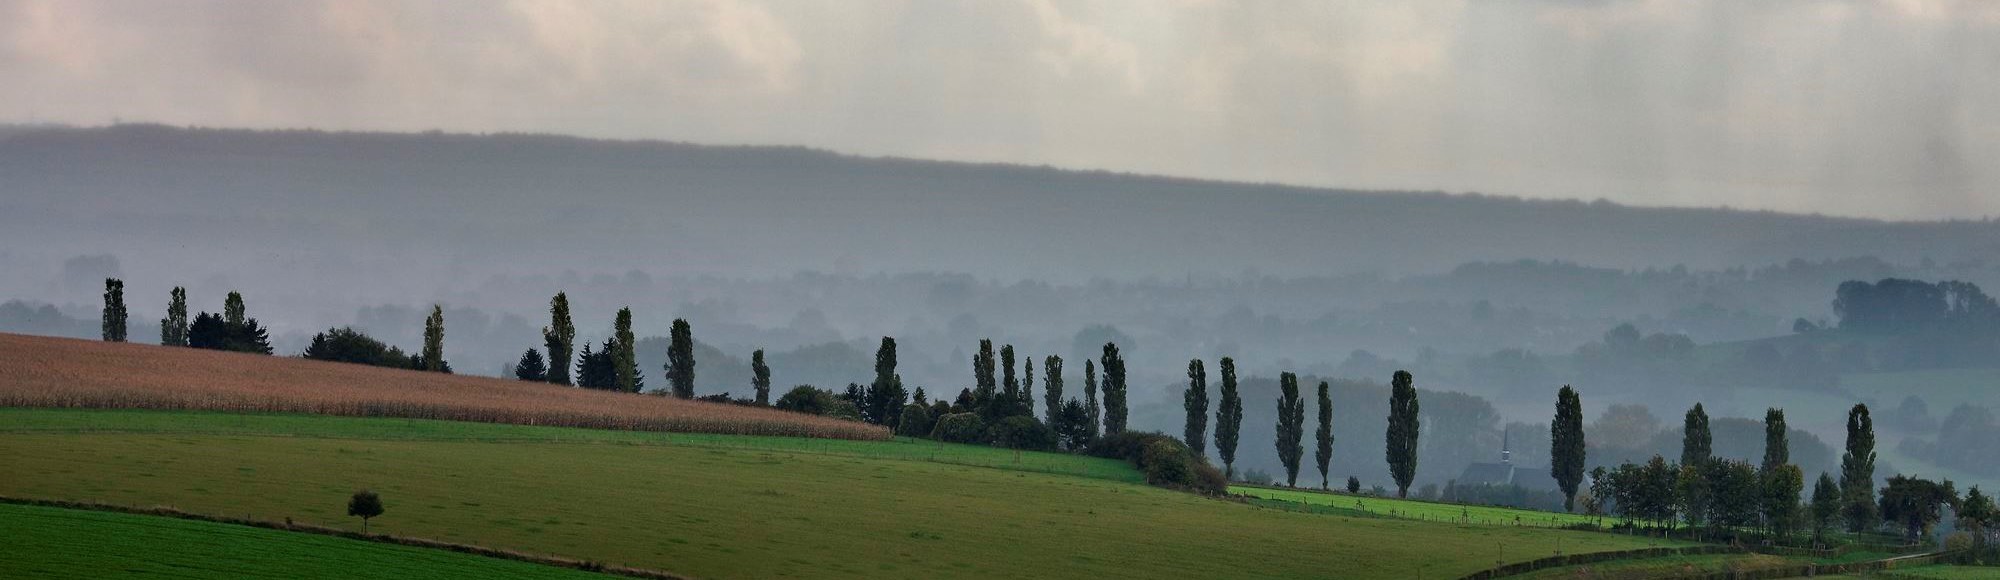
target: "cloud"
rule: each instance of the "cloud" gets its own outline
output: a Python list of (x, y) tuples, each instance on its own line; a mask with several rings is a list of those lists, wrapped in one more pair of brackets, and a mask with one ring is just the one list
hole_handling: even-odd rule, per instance
[(1031, 163), (1335, 186), (1454, 190), (1679, 205), (1721, 205), (1892, 217), (1970, 217), (2000, 213), (2000, 169), (1981, 161), (2000, 152), (2000, 3), (1936, 0), (1821, 2), (1550, 1), (1546, 2), (1224, 2), (1204, 0), (783, 1), (664, 0), (439, 2), (192, 0), (179, 2), (0, 0), (0, 118), (96, 124), (120, 118), (185, 124), (409, 130), (534, 131), (716, 142), (805, 144), (861, 153)]

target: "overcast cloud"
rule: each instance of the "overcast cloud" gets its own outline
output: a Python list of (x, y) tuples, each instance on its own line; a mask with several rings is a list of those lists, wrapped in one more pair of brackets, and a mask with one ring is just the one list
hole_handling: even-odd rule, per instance
[(937, 1), (782, 0), (769, 2), (669, 1), (166, 1), (0, 0), (0, 120), (101, 124), (117, 119), (191, 125), (389, 130), (527, 131), (720, 143), (800, 144), (863, 154), (1024, 163), (1346, 187), (1474, 191), (1541, 197), (1603, 198), (1638, 204), (1748, 207), (1898, 218), (1980, 217), (2000, 210), (2000, 2), (1901, 1), (1897, 2), (1477, 2)]

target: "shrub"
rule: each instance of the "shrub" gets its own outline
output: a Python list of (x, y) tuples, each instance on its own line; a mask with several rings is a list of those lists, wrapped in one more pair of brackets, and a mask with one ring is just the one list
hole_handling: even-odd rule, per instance
[(1349, 494), (1358, 494), (1361, 488), (1361, 485), (1357, 477), (1351, 476), (1347, 480), (1345, 488)]
[(1194, 463), (1194, 477), (1191, 484), (1196, 491), (1209, 495), (1223, 495), (1227, 493), (1228, 487), (1228, 481), (1223, 471), (1204, 460)]
[(862, 421), (863, 419), (859, 410), (853, 401), (828, 394), (831, 399), (826, 405), (824, 415), (828, 417), (853, 421)]
[(930, 408), (924, 405), (912, 403), (904, 407), (897, 429), (897, 434), (910, 437), (925, 437), (929, 435), (934, 425), (931, 417)]
[(1239, 474), (1239, 480), (1248, 483), (1259, 485), (1271, 485), (1274, 481), (1274, 477), (1268, 472), (1256, 469), (1247, 469)]
[(997, 421), (988, 429), (986, 440), (992, 444), (1013, 449), (1034, 450), (1048, 450), (1053, 448), (1056, 436), (1053, 431), (1040, 421), (1030, 416), (1022, 415), (1013, 415)]
[(816, 415), (824, 415), (834, 399), (831, 393), (822, 390), (809, 385), (799, 385), (781, 396), (773, 406), (778, 409)]
[(1148, 482), (1157, 485), (1169, 485), (1185, 483), (1193, 480), (1192, 454), (1184, 445), (1177, 446), (1170, 440), (1155, 440), (1148, 442), (1141, 455), (1140, 466), (1145, 472)]
[(941, 417), (936, 423), (931, 434), (931, 438), (941, 441), (959, 443), (978, 443), (985, 433), (985, 424), (975, 413), (953, 413)]
[(1945, 538), (1944, 545), (1945, 550), (1950, 551), (1957, 551), (1971, 549), (1974, 545), (1974, 541), (1972, 535), (1966, 532), (1961, 531), (1950, 534)]

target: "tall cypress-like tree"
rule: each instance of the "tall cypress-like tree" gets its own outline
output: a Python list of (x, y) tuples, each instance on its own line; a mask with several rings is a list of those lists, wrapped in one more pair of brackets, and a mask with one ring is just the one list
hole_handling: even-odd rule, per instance
[(1101, 422), (1101, 416), (1100, 403), (1098, 399), (1098, 384), (1094, 361), (1086, 357), (1085, 372), (1085, 403), (1088, 413), (1088, 428), (1087, 432), (1092, 439), (1096, 438), (1100, 432)]
[(1398, 486), (1398, 498), (1407, 497), (1407, 489), (1413, 480), (1418, 458), (1418, 448), (1420, 432), (1420, 406), (1412, 375), (1406, 371), (1399, 370), (1392, 376), (1390, 411), (1388, 418), (1386, 454), (1392, 476)]
[(246, 325), (247, 319), (247, 309), (243, 297), (239, 292), (231, 291), (226, 295), (223, 320), (228, 327), (240, 327)]
[(1020, 397), (1020, 388), (1015, 369), (1015, 354), (1012, 345), (1003, 345), (999, 352), (1003, 386), (1002, 391), (1009, 407), (1013, 405), (1015, 400)]
[(695, 374), (694, 341), (689, 323), (684, 319), (677, 318), (673, 321), (670, 332), (670, 341), (666, 369), (673, 396), (688, 400), (694, 397)]
[(188, 346), (189, 319), (188, 315), (185, 288), (176, 286), (171, 292), (167, 315), (161, 322), (161, 344), (168, 346)]
[(433, 311), (426, 320), (421, 354), (423, 366), (422, 370), (433, 372), (445, 372), (446, 364), (443, 353), (444, 329), (444, 323), (441, 306), (434, 304)]
[(1332, 412), (1329, 382), (1321, 381), (1318, 386), (1317, 398), (1318, 406), (1318, 426), (1315, 435), (1317, 446), (1315, 457), (1318, 469), (1322, 477), (1322, 490), (1330, 488), (1329, 470), (1333, 444), (1332, 425)]
[(867, 389), (866, 396), (867, 408), (863, 410), (867, 420), (880, 425), (895, 426), (900, 424), (901, 414), (907, 395), (896, 372), (897, 364), (897, 343), (892, 337), (883, 337), (876, 353), (875, 377)]
[(1115, 343), (1107, 342), (1104, 347), (1101, 363), (1104, 371), (1104, 433), (1109, 434), (1121, 433), (1127, 429), (1127, 389), (1125, 363)]
[(559, 292), (550, 301), (551, 323), (542, 329), (549, 365), (548, 382), (561, 385), (573, 385), (571, 370), (572, 360), (575, 355), (574, 347), (575, 329), (570, 312), (570, 307), (565, 293)]
[(764, 349), (759, 349), (753, 352), (752, 360), (753, 382), (753, 389), (755, 393), (755, 403), (760, 406), (768, 406), (770, 389), (770, 369), (765, 362)]
[(1192, 359), (1188, 365), (1188, 386), (1184, 394), (1185, 423), (1184, 428), (1184, 440), (1196, 457), (1205, 455), (1206, 434), (1208, 411), (1208, 397), (1206, 387), (1206, 372), (1203, 362), (1199, 359)]
[(1565, 497), (1565, 511), (1574, 511), (1574, 499), (1583, 476), (1587, 450), (1583, 428), (1583, 413), (1578, 392), (1566, 384), (1559, 392), (1554, 419), (1551, 425), (1551, 474), (1558, 484)]
[(636, 337), (632, 329), (633, 323), (632, 311), (628, 306), (620, 309), (615, 315), (613, 340), (616, 346), (612, 353), (616, 390), (624, 392), (638, 392), (640, 378), (636, 360)]
[(102, 340), (109, 342), (126, 342), (128, 328), (127, 321), (128, 315), (123, 295), (124, 284), (121, 279), (107, 278), (105, 282), (104, 303), (101, 320), (102, 332)]
[(1277, 417), (1275, 446), (1279, 457), (1286, 471), (1287, 486), (1296, 487), (1296, 478), (1299, 471), (1303, 450), (1302, 444), (1305, 403), (1299, 392), (1296, 374), (1289, 372), (1282, 372), (1280, 378), (1281, 395), (1277, 403)]
[(1768, 408), (1765, 419), (1765, 433), (1766, 437), (1765, 448), (1761, 469), (1765, 471), (1770, 471), (1789, 464), (1789, 453), (1787, 427), (1784, 411), (1778, 408)]
[(1047, 416), (1046, 423), (1052, 427), (1058, 425), (1057, 420), (1064, 404), (1063, 359), (1059, 356), (1052, 355), (1045, 358), (1044, 365), (1045, 373), (1045, 385), (1044, 404)]
[(1840, 485), (1842, 492), (1843, 511), (1850, 532), (1858, 532), (1877, 525), (1874, 488), (1875, 440), (1869, 408), (1864, 404), (1856, 404), (1847, 417), (1845, 451), (1842, 457)]
[(973, 370), (975, 377), (975, 385), (972, 398), (978, 412), (983, 416), (992, 414), (989, 410), (997, 396), (996, 368), (994, 348), (991, 339), (980, 339), (978, 352), (973, 357)]
[(1701, 403), (1696, 403), (1686, 414), (1684, 419), (1683, 450), (1681, 457), (1681, 465), (1685, 467), (1698, 467), (1707, 462), (1712, 456), (1712, 436), (1709, 424), (1709, 418)]
[(1022, 370), (1022, 385), (1019, 398), (1021, 408), (1027, 416), (1033, 417), (1034, 411), (1034, 388), (1035, 382), (1034, 378), (1035, 358), (1028, 355), (1023, 355), (1021, 360)]
[(1225, 478), (1233, 477), (1233, 464), (1238, 446), (1242, 417), (1242, 401), (1238, 389), (1234, 362), (1231, 357), (1222, 357), (1219, 361), (1220, 386), (1219, 391), (1219, 405), (1216, 414), (1215, 442), (1219, 456), (1225, 464)]

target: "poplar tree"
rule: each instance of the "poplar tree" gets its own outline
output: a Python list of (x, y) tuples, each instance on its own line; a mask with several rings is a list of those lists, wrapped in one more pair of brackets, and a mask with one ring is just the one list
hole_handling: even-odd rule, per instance
[(1296, 374), (1289, 372), (1282, 372), (1280, 378), (1281, 395), (1277, 403), (1276, 450), (1286, 471), (1287, 486), (1295, 487), (1303, 450), (1301, 443), (1303, 435), (1304, 411), (1305, 403), (1299, 392)]
[(1104, 433), (1115, 434), (1125, 431), (1127, 426), (1127, 388), (1125, 363), (1115, 343), (1106, 342), (1102, 357), (1102, 365), (1104, 372)]
[(1708, 461), (1712, 456), (1712, 436), (1709, 425), (1709, 418), (1701, 403), (1696, 403), (1686, 414), (1684, 419), (1683, 450), (1680, 464), (1685, 467), (1698, 467)]
[(1869, 410), (1865, 404), (1856, 404), (1850, 411), (1847, 421), (1845, 452), (1842, 456), (1840, 485), (1842, 493), (1843, 512), (1850, 532), (1859, 532), (1875, 525), (1877, 521), (1874, 489), (1875, 439)]
[[(433, 372), (444, 372), (446, 365), (443, 354), (444, 328), (444, 322), (440, 305), (434, 305), (433, 311), (426, 320), (421, 354), (423, 366), (422, 370)], [(240, 298), (237, 305), (240, 309)]]
[(1771, 471), (1790, 463), (1789, 458), (1787, 427), (1784, 410), (1776, 408), (1768, 408), (1765, 419), (1765, 432), (1766, 438), (1765, 449), (1761, 469), (1765, 471)]
[(1052, 355), (1047, 357), (1044, 362), (1045, 372), (1045, 388), (1044, 401), (1047, 417), (1046, 423), (1052, 427), (1056, 426), (1058, 417), (1061, 413), (1064, 404), (1063, 365), (1063, 358)]
[(993, 419), (992, 407), (997, 394), (995, 376), (996, 368), (994, 351), (991, 339), (980, 339), (979, 349), (973, 359), (973, 370), (975, 377), (975, 386), (973, 390), (972, 397), (976, 412), (981, 414), (982, 418)]
[(240, 327), (245, 325), (247, 319), (246, 308), (243, 297), (239, 292), (231, 291), (226, 295), (224, 310), (224, 323), (230, 327)]
[(1188, 386), (1184, 394), (1185, 423), (1184, 428), (1184, 440), (1195, 456), (1205, 456), (1206, 433), (1208, 410), (1208, 397), (1206, 387), (1206, 372), (1203, 362), (1199, 359), (1192, 359), (1188, 364)]
[(615, 379), (615, 389), (622, 392), (638, 392), (639, 382), (639, 370), (636, 363), (636, 337), (632, 329), (633, 322), (631, 309), (627, 307), (619, 310), (615, 315), (613, 340), (615, 347), (611, 353)]
[(1222, 357), (1219, 361), (1220, 384), (1219, 393), (1219, 405), (1216, 415), (1215, 441), (1218, 454), (1225, 464), (1225, 478), (1233, 477), (1233, 465), (1238, 445), (1242, 416), (1242, 401), (1238, 389), (1234, 362), (1231, 357)]
[(1418, 458), (1418, 449), (1420, 430), (1418, 395), (1413, 385), (1413, 377), (1409, 372), (1399, 370), (1392, 377), (1390, 408), (1386, 438), (1386, 454), (1392, 476), (1398, 488), (1398, 498), (1407, 497), (1407, 489), (1413, 480)]
[(1003, 345), (1000, 350), (1000, 361), (1004, 399), (1008, 400), (1006, 405), (1011, 408), (1020, 394), (1020, 385), (1016, 377), (1015, 362), (1015, 354), (1012, 345)]
[(875, 378), (866, 391), (866, 399), (867, 407), (864, 411), (868, 420), (880, 425), (895, 426), (900, 424), (901, 414), (907, 395), (896, 372), (897, 364), (897, 343), (892, 337), (883, 337), (876, 355)]
[(186, 290), (182, 287), (175, 287), (170, 294), (170, 301), (167, 311), (167, 316), (161, 320), (161, 344), (168, 346), (188, 346), (189, 322), (186, 299)]
[(1022, 375), (1021, 389), (1019, 396), (1021, 410), (1025, 411), (1026, 416), (1032, 417), (1034, 413), (1034, 372), (1035, 362), (1033, 356), (1023, 355), (1021, 359)]
[(1551, 475), (1557, 482), (1565, 497), (1565, 511), (1574, 511), (1574, 499), (1583, 476), (1587, 450), (1583, 428), (1583, 413), (1578, 392), (1568, 385), (1559, 390), (1554, 419), (1551, 425)]
[(1088, 413), (1088, 434), (1094, 440), (1100, 432), (1100, 405), (1098, 399), (1098, 386), (1094, 361), (1086, 357), (1085, 372), (1085, 403)]
[(124, 283), (119, 279), (108, 277), (105, 281), (104, 304), (101, 318), (102, 340), (109, 342), (125, 342), (127, 337), (127, 311), (123, 295)]
[(1317, 446), (1315, 457), (1318, 469), (1322, 476), (1322, 490), (1330, 489), (1329, 470), (1333, 450), (1332, 411), (1329, 382), (1321, 381), (1318, 387), (1317, 397), (1318, 407), (1318, 426), (1315, 435)]
[(694, 344), (690, 324), (684, 319), (677, 318), (672, 322), (666, 369), (673, 396), (683, 399), (693, 399), (695, 390), (695, 371)]
[(571, 371), (574, 348), (575, 328), (571, 317), (569, 303), (565, 293), (559, 292), (550, 301), (551, 323), (542, 329), (549, 365), (548, 382), (565, 386), (573, 385)]
[(770, 370), (765, 362), (764, 349), (759, 349), (753, 352), (752, 360), (753, 384), (755, 403), (759, 406), (768, 406), (768, 401), (771, 383), (770, 378)]

